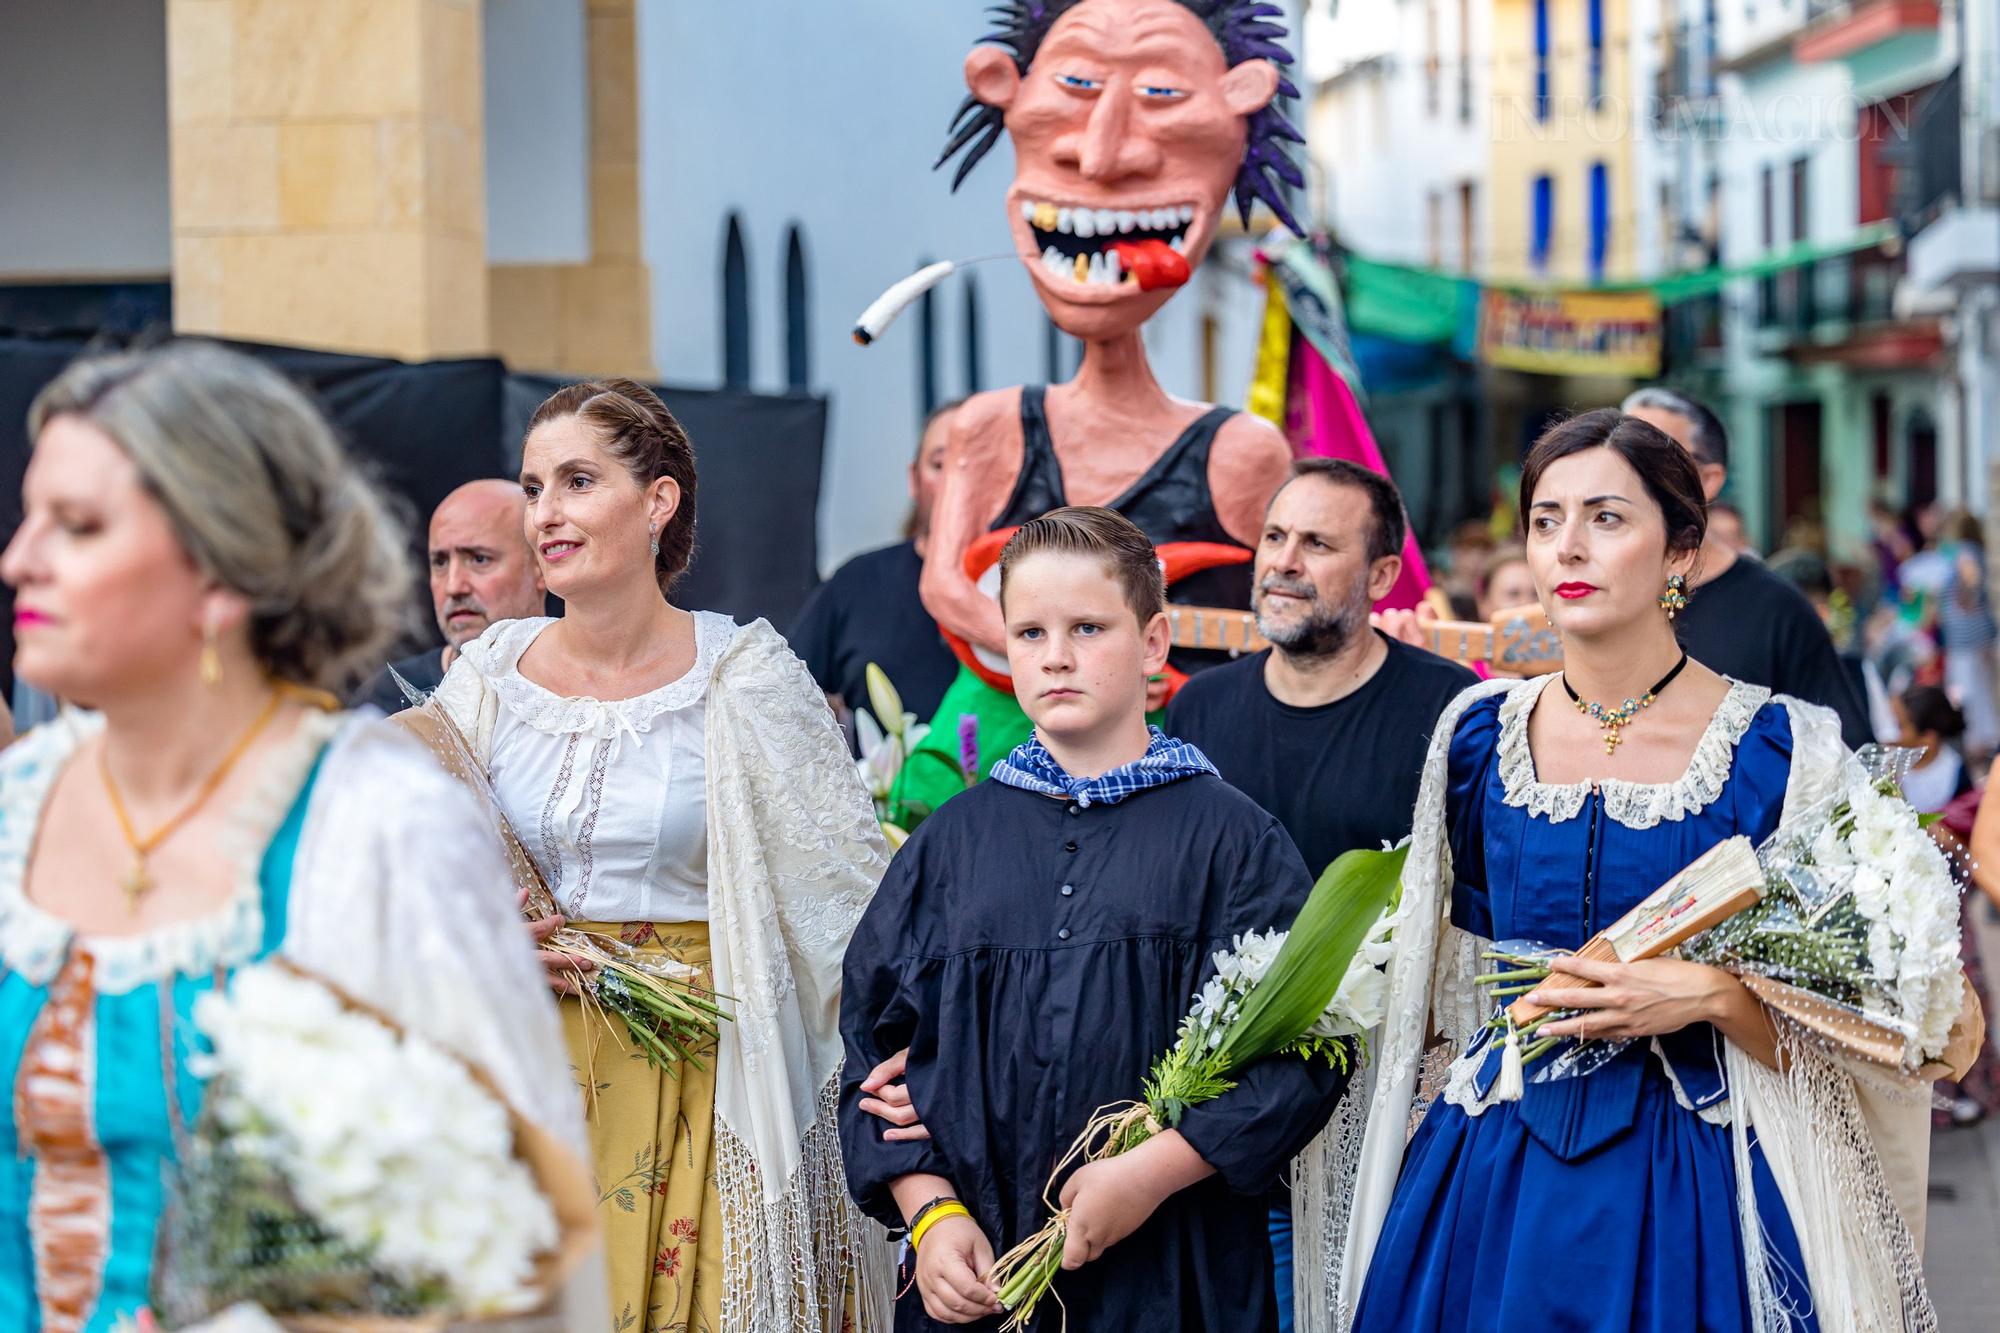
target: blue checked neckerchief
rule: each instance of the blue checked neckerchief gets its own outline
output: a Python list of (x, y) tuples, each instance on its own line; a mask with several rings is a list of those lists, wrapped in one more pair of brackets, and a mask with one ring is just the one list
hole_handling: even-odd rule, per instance
[(1078, 805), (1115, 804), (1140, 791), (1161, 786), (1199, 774), (1217, 774), (1216, 768), (1196, 746), (1167, 736), (1157, 727), (1149, 727), (1151, 742), (1143, 758), (1093, 778), (1075, 778), (1064, 770), (1034, 735), (993, 766), (989, 776), (1000, 783), (1050, 797), (1073, 801)]

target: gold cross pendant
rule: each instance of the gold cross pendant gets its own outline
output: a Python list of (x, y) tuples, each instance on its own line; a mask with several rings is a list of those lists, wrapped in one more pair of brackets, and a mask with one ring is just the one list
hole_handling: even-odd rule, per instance
[(1622, 743), (1622, 738), (1616, 725), (1608, 729), (1605, 738), (1605, 747), (1607, 755), (1614, 754), (1618, 745)]
[(135, 859), (131, 867), (121, 879), (120, 886), (126, 897), (128, 915), (136, 916), (143, 898), (154, 886), (143, 859)]

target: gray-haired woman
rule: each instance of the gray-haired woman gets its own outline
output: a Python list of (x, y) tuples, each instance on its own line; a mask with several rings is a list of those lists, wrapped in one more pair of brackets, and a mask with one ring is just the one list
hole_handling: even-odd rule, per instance
[(34, 730), (0, 756), (0, 1069), (12, 1114), (0, 1117), (0, 1328), (101, 1329), (146, 1305), (166, 1170), (200, 1101), (200, 1080), (187, 1068), (193, 1003), (240, 967), (275, 953), (327, 978), (479, 1065), (520, 1112), (582, 1146), (553, 1007), (504, 885), (501, 851), (462, 788), (401, 730), (340, 715), (330, 695), (380, 659), (404, 605), (409, 577), (398, 527), (306, 397), (260, 362), (210, 345), (78, 361), (39, 394), (32, 409), (23, 520), (0, 560), (0, 576), (14, 587), (18, 676), (85, 709)]

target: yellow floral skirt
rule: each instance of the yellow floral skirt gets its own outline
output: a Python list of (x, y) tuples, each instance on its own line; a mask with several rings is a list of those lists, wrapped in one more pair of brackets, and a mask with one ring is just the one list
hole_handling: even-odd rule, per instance
[[(617, 1024), (567, 996), (560, 1007), (573, 1070), (585, 1097), (609, 1280), (613, 1333), (714, 1333), (723, 1285), (723, 1254), (719, 1200), (714, 1188), (715, 1073), (713, 1048), (696, 1052), (704, 1068), (678, 1065), (671, 1074), (650, 1065)], [(702, 984), (712, 984), (708, 925), (702, 922), (604, 924), (572, 921), (571, 926), (700, 968)]]

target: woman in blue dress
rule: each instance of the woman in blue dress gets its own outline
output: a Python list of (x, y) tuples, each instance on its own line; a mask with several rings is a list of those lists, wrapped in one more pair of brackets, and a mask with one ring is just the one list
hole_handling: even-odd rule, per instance
[(467, 792), (411, 738), (382, 720), (340, 715), (328, 691), (378, 667), (405, 613), (411, 576), (400, 531), (307, 399), (273, 370), (219, 347), (185, 346), (76, 363), (41, 392), (32, 410), (22, 521), (0, 562), (14, 599), (18, 675), (82, 708), (35, 729), (0, 755), (0, 1081), (0, 1329), (111, 1330), (146, 1306), (176, 1141), (200, 1111), (192, 1005), (241, 966), (278, 953), (480, 1066), (516, 1109), (580, 1150), (583, 1136), (552, 1003), (514, 907), (502, 853)]
[[(1845, 1129), (1860, 1124), (1843, 1081), (1802, 1111), (1778, 1066), (1777, 1033), (1762, 1006), (1728, 973), (1675, 959), (1565, 966), (1600, 988), (1544, 989), (1535, 998), (1581, 1012), (1545, 1032), (1629, 1040), (1617, 1057), (1587, 1075), (1526, 1084), (1518, 1100), (1502, 1100), (1503, 1044), (1480, 1033), (1487, 1010), (1472, 984), (1486, 941), (1519, 938), (1574, 950), (1719, 841), (1741, 833), (1759, 841), (1846, 764), (1833, 714), (1718, 675), (1684, 656), (1670, 624), (1706, 527), (1698, 475), (1682, 450), (1653, 428), (1609, 409), (1572, 418), (1539, 440), (1524, 469), (1521, 509), (1536, 585), (1566, 646), (1561, 675), (1472, 687), (1440, 721), (1417, 814), (1386, 1028), (1366, 1099), (1345, 1110), (1307, 1167), (1317, 1186), (1303, 1205), (1327, 1271), (1302, 1327), (1401, 1330), (1743, 1331), (1923, 1327), (1928, 1316), (1909, 1218), (1892, 1202), (1867, 1129), (1854, 1128), (1852, 1160), (1823, 1172), (1807, 1161), (1821, 1108)], [(1811, 1245), (1803, 1242), (1787, 1199), (1813, 1200)], [(1433, 1047), (1422, 1090), (1416, 1086), (1425, 1046)], [(1766, 1133), (1787, 1147), (1766, 1156)]]

